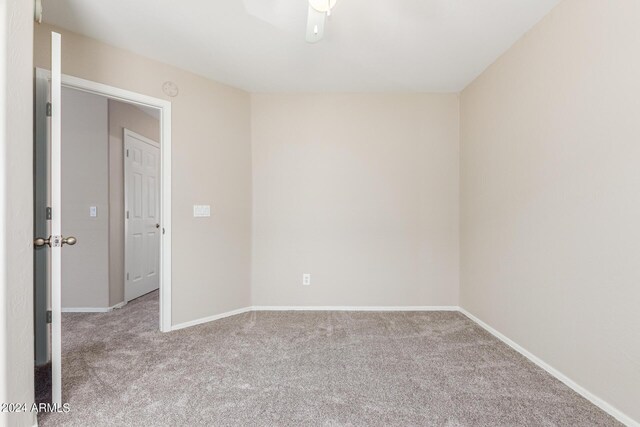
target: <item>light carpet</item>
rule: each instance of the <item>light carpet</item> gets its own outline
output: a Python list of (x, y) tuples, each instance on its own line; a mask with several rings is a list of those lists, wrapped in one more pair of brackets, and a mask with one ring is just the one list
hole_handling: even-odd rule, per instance
[(110, 313), (63, 314), (63, 399), (72, 406), (69, 414), (40, 414), (39, 425), (98, 426), (304, 426), (308, 425), (399, 426), (612, 426), (620, 423), (457, 312), (250, 312), (167, 334), (158, 331), (158, 296), (156, 291)]

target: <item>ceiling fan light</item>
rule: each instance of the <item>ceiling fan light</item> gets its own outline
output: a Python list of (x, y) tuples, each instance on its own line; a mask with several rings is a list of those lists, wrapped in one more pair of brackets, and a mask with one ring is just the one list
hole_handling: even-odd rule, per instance
[(306, 34), (306, 41), (310, 43), (315, 43), (321, 40), (323, 37), (326, 15), (324, 12), (320, 12), (309, 6), (308, 11), (308, 16)]
[(331, 16), (331, 12), (337, 1), (338, 0), (308, 0), (309, 4), (308, 9), (308, 14), (306, 34), (306, 41), (310, 43), (315, 43), (323, 38), (325, 23), (326, 19)]

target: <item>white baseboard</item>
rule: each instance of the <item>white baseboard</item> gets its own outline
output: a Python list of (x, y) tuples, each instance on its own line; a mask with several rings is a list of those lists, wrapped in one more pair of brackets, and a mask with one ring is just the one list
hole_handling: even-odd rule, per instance
[(246, 307), (242, 308), (215, 315), (202, 318), (178, 324), (172, 326), (171, 330), (174, 331), (201, 324), (206, 323), (228, 317), (240, 314), (247, 312), (252, 311), (252, 307)]
[(569, 387), (598, 407), (627, 426), (632, 427), (640, 427), (640, 423), (634, 420), (607, 402), (593, 394), (550, 365), (507, 337), (461, 307), (460, 306), (459, 311), (474, 322), (537, 365)]
[(64, 313), (105, 313), (110, 312), (116, 309), (119, 309), (126, 305), (126, 301), (122, 302), (110, 307), (70, 307), (60, 309)]
[(115, 306), (110, 307), (110, 310), (114, 310), (119, 309), (125, 306), (128, 303), (125, 301), (123, 301), (119, 303), (114, 305)]
[(64, 313), (103, 313), (110, 312), (112, 308), (108, 307), (103, 308), (99, 307), (70, 307), (66, 308), (62, 308), (61, 311)]
[(347, 311), (370, 312), (409, 312), (413, 311), (417, 312), (434, 311), (458, 311), (458, 306), (253, 306), (252, 311)]

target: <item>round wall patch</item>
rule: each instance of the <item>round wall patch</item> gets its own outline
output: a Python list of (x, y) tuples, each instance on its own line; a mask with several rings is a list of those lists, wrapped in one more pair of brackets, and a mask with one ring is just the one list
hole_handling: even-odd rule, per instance
[(168, 81), (163, 84), (162, 89), (165, 94), (170, 97), (175, 97), (178, 95), (179, 91), (178, 86), (174, 83), (170, 81)]

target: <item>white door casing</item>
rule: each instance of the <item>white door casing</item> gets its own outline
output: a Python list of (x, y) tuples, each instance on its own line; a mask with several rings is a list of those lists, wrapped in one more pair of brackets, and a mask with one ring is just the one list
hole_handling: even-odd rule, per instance
[(124, 128), (125, 218), (125, 298), (127, 302), (159, 288), (160, 235), (162, 231), (160, 217), (160, 144)]
[[(171, 212), (172, 199), (171, 194), (171, 115), (172, 107), (171, 102), (96, 82), (68, 75), (62, 74), (61, 79), (62, 86), (104, 96), (113, 99), (129, 103), (158, 109), (160, 113), (160, 126), (161, 130), (160, 141), (161, 150), (160, 154), (161, 170), (160, 180), (161, 194), (160, 202), (161, 208), (160, 214), (162, 230), (160, 250), (160, 288), (159, 292), (160, 312), (160, 329), (163, 333), (172, 331), (171, 308), (172, 245)], [(36, 68), (36, 81), (42, 84), (46, 88), (45, 95), (39, 98), (45, 99), (45, 103), (50, 101), (49, 94), (52, 72), (46, 69)], [(37, 105), (36, 116), (45, 116), (44, 107), (40, 110)], [(45, 126), (46, 137), (51, 138), (50, 127), (48, 122)], [(50, 295), (51, 287), (47, 281), (47, 299)], [(50, 206), (50, 200), (47, 199), (45, 206)], [(50, 188), (46, 188), (48, 197)], [(49, 272), (47, 268), (47, 277), (50, 278)], [(47, 161), (47, 169), (51, 163)], [(51, 177), (47, 172), (47, 180)], [(36, 130), (42, 132), (39, 126)], [(36, 84), (36, 90), (40, 87)], [(50, 144), (44, 144), (50, 148)], [(49, 353), (49, 347), (45, 350)], [(47, 250), (47, 255), (51, 252)], [(47, 232), (51, 229), (47, 228)]]

